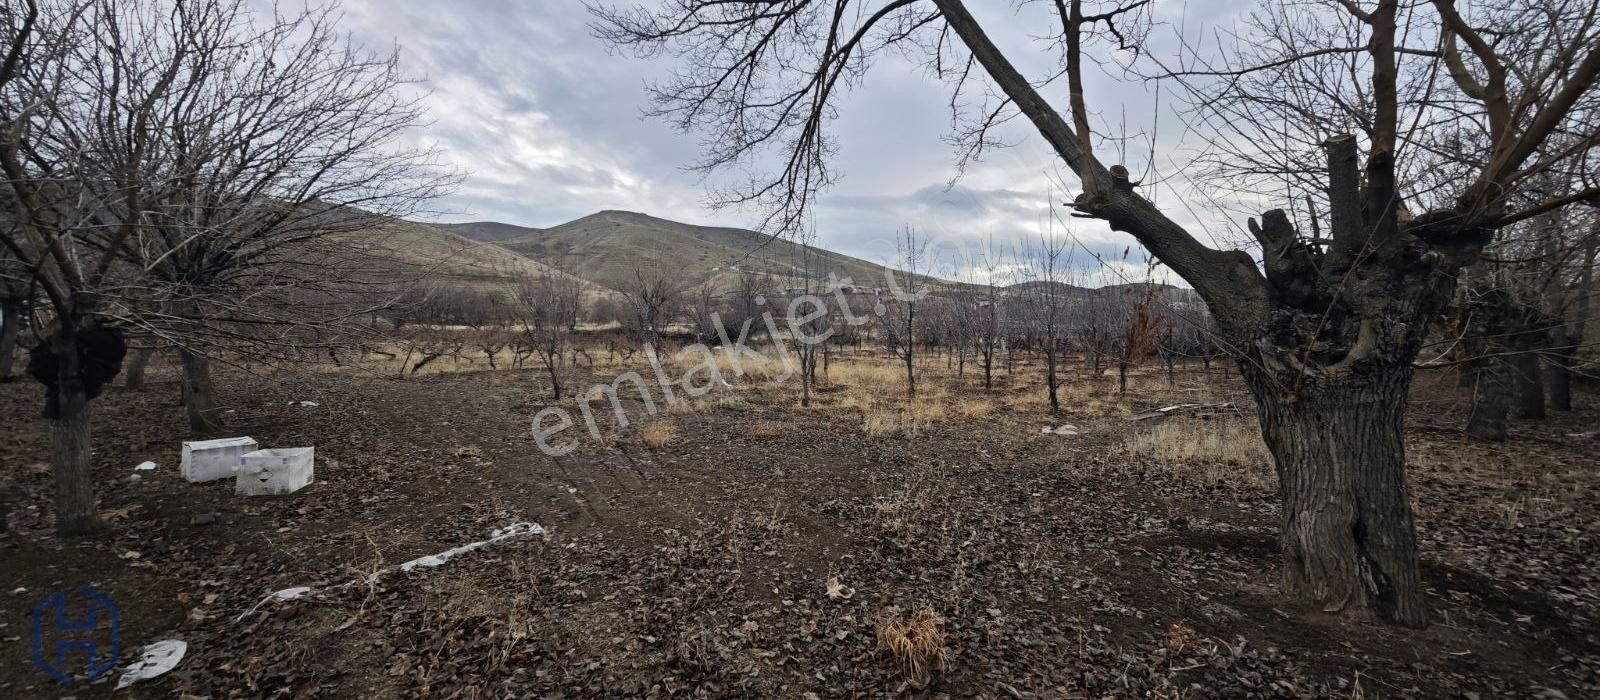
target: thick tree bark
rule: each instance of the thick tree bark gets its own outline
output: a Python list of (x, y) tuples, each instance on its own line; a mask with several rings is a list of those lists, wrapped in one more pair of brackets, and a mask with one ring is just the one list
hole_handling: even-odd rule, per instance
[(1048, 397), (1052, 412), (1059, 412), (1057, 366), (1054, 348), (1053, 344), (1046, 349), (1046, 375), (1048, 391)]
[(0, 383), (15, 381), (14, 366), (17, 341), (21, 328), (24, 324), (24, 306), (20, 304), (7, 303), (0, 306)]
[(151, 348), (137, 348), (125, 369), (124, 387), (129, 390), (137, 391), (143, 388), (147, 366), (151, 356), (155, 350)]
[(1559, 345), (1553, 350), (1547, 372), (1547, 379), (1549, 388), (1548, 399), (1550, 408), (1559, 411), (1572, 411), (1571, 395), (1572, 370), (1577, 348), (1564, 331), (1559, 339)]
[(1507, 422), (1513, 391), (1512, 372), (1502, 358), (1487, 358), (1471, 363), (1471, 373), (1474, 378), (1474, 398), (1472, 410), (1468, 418), (1467, 433), (1474, 438), (1490, 441), (1504, 441), (1507, 436)]
[(1284, 584), (1288, 593), (1330, 612), (1369, 610), (1382, 620), (1410, 626), (1423, 626), (1428, 618), (1426, 598), (1421, 584), (1411, 510), (1406, 484), (1403, 415), (1412, 372), (1408, 362), (1367, 367), (1365, 372), (1341, 374), (1330, 384), (1288, 393), (1247, 366), (1244, 371), (1259, 408), (1263, 436), (1277, 464), (1281, 495), (1280, 544), (1284, 558)]
[(215, 401), (208, 357), (202, 352), (180, 346), (178, 350), (182, 372), (182, 392), (191, 431), (197, 434), (211, 434), (222, 430), (221, 413)]
[(63, 535), (77, 535), (91, 533), (99, 529), (91, 469), (92, 465), (90, 449), (90, 404), (83, 394), (81, 380), (75, 389), (64, 383), (61, 389), (62, 417), (50, 421), (51, 429), (52, 467), (56, 489), (56, 530)]
[(93, 485), (90, 437), (90, 402), (82, 370), (82, 360), (78, 346), (76, 330), (70, 328), (57, 333), (52, 341), (52, 348), (58, 359), (55, 413), (49, 420), (51, 431), (51, 462), (56, 491), (56, 528), (61, 535), (78, 535), (92, 533), (100, 528)]
[(1579, 348), (1583, 345), (1584, 329), (1588, 321), (1593, 293), (1593, 268), (1595, 263), (1597, 243), (1595, 234), (1600, 234), (1600, 220), (1597, 220), (1586, 248), (1586, 253), (1580, 260), (1580, 273), (1575, 285), (1565, 292), (1573, 296), (1565, 321), (1554, 330), (1555, 342), (1549, 370), (1550, 394), (1549, 398), (1551, 407), (1560, 411), (1572, 411), (1571, 387), (1575, 357)]
[(1515, 373), (1517, 404), (1517, 417), (1527, 419), (1541, 419), (1546, 418), (1543, 379), (1539, 355), (1532, 352), (1523, 352), (1514, 356), (1511, 363)]

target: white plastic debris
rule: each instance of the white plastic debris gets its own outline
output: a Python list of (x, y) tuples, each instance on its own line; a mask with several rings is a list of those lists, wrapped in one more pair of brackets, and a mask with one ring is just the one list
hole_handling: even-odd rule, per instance
[(400, 564), (400, 570), (409, 572), (417, 568), (433, 568), (444, 564), (455, 556), (478, 549), (497, 542), (516, 537), (543, 533), (544, 529), (536, 523), (519, 522), (492, 532), (489, 539), (462, 545), (440, 553), (426, 556)]
[(235, 619), (235, 623), (241, 621), (268, 602), (296, 600), (305, 596), (311, 592), (313, 588), (306, 586), (299, 586), (284, 589), (271, 593)]
[(152, 461), (146, 461), (139, 464), (134, 467), (134, 471), (151, 471), (157, 469), (157, 464)]
[(1063, 424), (1058, 427), (1045, 426), (1041, 428), (1041, 434), (1050, 434), (1064, 436), (1075, 436), (1079, 435), (1079, 430), (1075, 425), (1069, 424)]
[(301, 401), (292, 401), (288, 404), (291, 406), (298, 406), (310, 408), (311, 407), (318, 407), (320, 404), (316, 402), (303, 400)]
[(292, 600), (300, 598), (310, 593), (312, 589), (307, 586), (299, 586), (277, 591), (272, 594), (272, 598), (282, 601)]
[[(537, 523), (525, 522), (518, 522), (493, 531), (488, 539), (453, 548), (440, 553), (423, 557), (401, 564), (397, 569), (408, 572), (418, 568), (433, 568), (441, 565), (458, 555), (478, 549), (497, 542), (518, 537), (545, 533), (545, 529)], [(274, 591), (233, 620), (237, 624), (269, 602), (297, 600), (309, 594), (313, 588), (306, 586), (300, 586)], [(369, 584), (390, 569), (377, 571), (369, 576), (342, 583), (338, 588), (342, 588), (360, 584)]]
[(187, 643), (179, 640), (161, 640), (142, 647), (140, 658), (124, 668), (116, 686), (120, 690), (139, 682), (156, 678), (172, 670), (180, 663), (187, 651)]

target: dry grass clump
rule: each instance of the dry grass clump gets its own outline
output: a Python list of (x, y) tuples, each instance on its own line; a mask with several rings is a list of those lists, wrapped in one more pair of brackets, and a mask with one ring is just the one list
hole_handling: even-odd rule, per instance
[(963, 399), (957, 403), (956, 408), (958, 414), (965, 419), (981, 419), (990, 416), (995, 410), (996, 406), (992, 401), (985, 399)]
[(1169, 469), (1181, 476), (1253, 490), (1266, 490), (1273, 484), (1272, 459), (1254, 422), (1244, 419), (1230, 419), (1218, 418), (1209, 420), (1176, 417), (1165, 419), (1134, 436), (1126, 445), (1131, 453), (1152, 458), (1158, 465)]
[(869, 437), (880, 438), (898, 435), (906, 437), (916, 437), (930, 422), (943, 419), (945, 408), (940, 404), (929, 407), (914, 406), (909, 409), (894, 407), (865, 410), (863, 416), (863, 430)]
[(781, 436), (787, 432), (787, 426), (782, 422), (778, 421), (762, 420), (751, 425), (747, 432), (749, 436), (757, 438), (772, 438)]
[(890, 390), (897, 387), (904, 392), (904, 368), (896, 365), (856, 361), (847, 363), (839, 363), (830, 368), (829, 377), (835, 383), (854, 387), (880, 390)]
[(947, 417), (947, 404), (933, 397), (926, 397), (920, 396), (909, 404), (907, 412), (914, 424), (923, 424), (941, 421)]
[(901, 548), (911, 547), (926, 535), (925, 526), (930, 518), (935, 518), (934, 511), (938, 500), (932, 490), (926, 487), (913, 486), (904, 488), (877, 500), (872, 507), (880, 530)]
[(887, 651), (893, 659), (909, 685), (916, 689), (926, 688), (933, 679), (933, 674), (944, 669), (950, 658), (950, 652), (941, 626), (943, 621), (931, 608), (925, 607), (914, 612), (906, 619), (891, 618), (878, 623), (876, 651)]
[(859, 411), (864, 412), (872, 407), (874, 402), (871, 393), (851, 391), (847, 393), (837, 400), (834, 405), (841, 410), (850, 411)]
[(863, 425), (864, 432), (871, 437), (877, 438), (890, 436), (900, 431), (902, 422), (898, 411), (871, 410), (865, 413)]
[[(764, 359), (759, 360), (752, 357), (744, 357), (738, 360), (747, 380), (774, 383), (796, 378), (795, 375), (798, 370), (798, 364), (792, 353), (782, 354), (769, 347), (757, 348), (756, 352), (761, 353)], [(724, 377), (730, 376), (725, 373)]]
[(643, 444), (652, 448), (659, 448), (672, 443), (677, 437), (677, 430), (671, 423), (657, 421), (644, 425), (640, 430), (640, 439)]

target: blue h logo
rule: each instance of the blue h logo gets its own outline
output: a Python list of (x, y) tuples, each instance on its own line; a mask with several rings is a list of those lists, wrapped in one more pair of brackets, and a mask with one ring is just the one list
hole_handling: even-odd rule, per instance
[[(74, 673), (81, 669), (91, 681), (114, 669), (120, 655), (120, 611), (112, 601), (87, 584), (77, 590), (85, 605), (85, 616), (81, 619), (69, 618), (67, 591), (58, 591), (40, 602), (32, 611), (32, 659), (35, 665), (64, 685), (72, 685)], [(86, 659), (82, 667), (69, 666), (69, 655), (82, 652)], [(99, 640), (102, 615), (109, 624), (109, 640)], [(51, 623), (49, 629), (54, 631), (53, 640), (47, 647), (46, 632), (47, 617)]]

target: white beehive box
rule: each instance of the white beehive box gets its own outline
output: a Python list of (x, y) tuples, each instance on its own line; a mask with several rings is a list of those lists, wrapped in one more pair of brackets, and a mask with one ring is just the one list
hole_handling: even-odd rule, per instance
[(243, 455), (241, 465), (236, 475), (236, 493), (243, 496), (287, 495), (305, 487), (313, 482), (314, 448), (309, 447), (256, 450)]
[(180, 469), (181, 474), (188, 482), (204, 482), (233, 477), (243, 455), (258, 449), (257, 442), (248, 436), (210, 440), (183, 442)]

